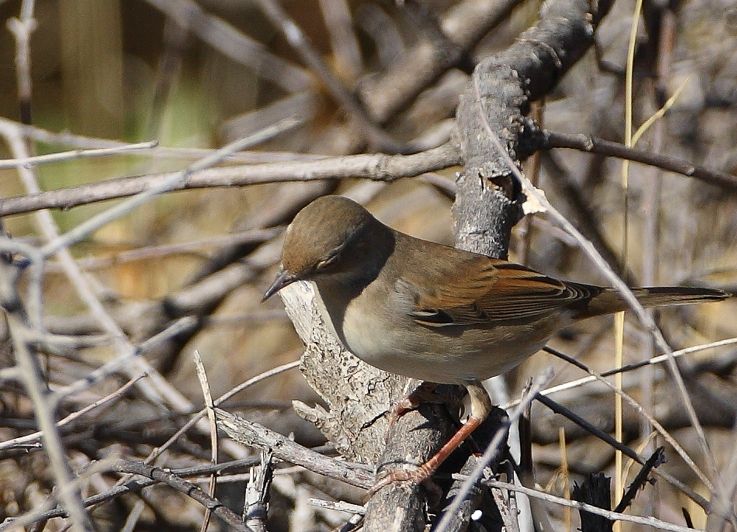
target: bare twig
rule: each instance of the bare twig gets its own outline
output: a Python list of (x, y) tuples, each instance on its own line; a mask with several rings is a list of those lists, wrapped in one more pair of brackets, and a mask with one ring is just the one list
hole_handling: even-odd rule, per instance
[(343, 501), (329, 501), (320, 499), (312, 498), (309, 501), (311, 505), (322, 508), (348, 513), (363, 515), (365, 512), (365, 507)]
[(99, 214), (88, 219), (65, 234), (60, 236), (49, 242), (42, 249), (42, 253), (47, 256), (51, 256), (85, 237), (101, 227), (119, 218), (128, 214), (138, 207), (146, 203), (159, 194), (180, 188), (186, 184), (194, 173), (216, 165), (230, 154), (250, 146), (261, 143), (290, 128), (293, 124), (292, 119), (287, 119), (264, 129), (254, 134), (231, 143), (191, 165), (181, 172), (177, 172), (158, 183), (137, 194), (133, 197)]
[[(3, 128), (12, 128), (18, 136), (40, 142), (72, 147), (80, 150), (124, 148), (130, 144), (117, 140), (87, 136), (71, 133), (67, 131), (55, 132), (35, 126), (22, 124), (0, 117), (0, 122)], [(292, 160), (316, 160), (328, 157), (327, 155), (298, 153), (283, 151), (275, 151), (254, 150), (250, 151), (241, 151), (229, 155), (225, 160), (247, 164)], [(213, 148), (194, 148), (163, 146), (155, 146), (140, 152), (142, 155), (160, 158), (183, 159), (192, 160), (201, 159), (217, 150)]]
[(21, 5), (20, 18), (10, 18), (7, 23), (8, 28), (13, 35), (16, 43), (16, 52), (15, 56), (16, 74), (21, 121), (26, 124), (31, 124), (32, 81), (31, 74), (31, 57), (30, 44), (31, 36), (37, 27), (37, 23), (34, 17), (35, 0), (24, 0)]
[(437, 43), (422, 40), (393, 62), (382, 76), (368, 80), (361, 88), (361, 95), (372, 115), (380, 123), (385, 123), (415, 100), (419, 94), (457, 64), (464, 54), (472, 50), (475, 45), (495, 27), (507, 18), (514, 8), (521, 4), (521, 0), (509, 0), (489, 2), (481, 2), (474, 0), (467, 0), (457, 3), (442, 16), (440, 27), (443, 33), (457, 45), (454, 54), (445, 49), (437, 47)]
[(374, 482), (374, 475), (369, 473), (362, 469), (350, 468), (344, 463), (328, 459), (321, 455), (296, 443), (288, 438), (257, 424), (253, 423), (220, 409), (216, 409), (217, 415), (223, 429), (233, 438), (244, 445), (255, 446), (263, 449), (270, 448), (274, 452), (274, 456), (293, 464), (300, 465), (313, 472), (365, 489), (370, 488)]
[[(544, 396), (537, 394), (536, 399), (555, 412), (564, 416), (589, 433), (610, 445), (613, 449), (618, 450), (639, 464), (644, 464), (646, 460), (629, 447), (623, 444), (605, 432), (599, 429), (572, 411)], [(676, 450), (703, 482), (708, 489), (713, 489), (712, 485), (672, 436), (666, 431), (664, 427), (649, 414), (633, 399), (610, 383), (606, 382), (609, 388), (616, 394), (624, 399), (639, 413), (652, 422), (656, 429)], [(695, 490), (666, 472), (657, 469), (656, 473), (677, 489), (681, 491), (708, 512), (711, 508), (708, 501), (698, 494)]]
[(299, 67), (271, 53), (265, 46), (245, 35), (226, 21), (205, 11), (193, 0), (182, 0), (175, 2), (164, 0), (146, 0), (149, 4), (175, 20), (182, 26), (187, 27), (202, 40), (227, 57), (252, 69), (259, 75), (290, 92), (300, 92), (308, 88), (311, 83), (310, 75)]
[(257, 532), (266, 532), (266, 523), (268, 512), (268, 505), (270, 494), (270, 489), (274, 472), (272, 466), (272, 450), (262, 450), (260, 454), (261, 461), (260, 465), (251, 469), (250, 478), (246, 487), (245, 500), (243, 515), (246, 524)]
[[(60, 429), (71, 423), (95, 409), (105, 405), (109, 406), (113, 402), (121, 398), (131, 387), (138, 380), (145, 377), (145, 374), (131, 379), (121, 387), (91, 404), (77, 411), (70, 414), (56, 423), (56, 427)], [(41, 439), (43, 435), (41, 431), (39, 431), (6, 441), (0, 442), (0, 450), (7, 449), (20, 445), (26, 445), (30, 443), (34, 443)]]
[[(677, 358), (693, 353), (710, 349), (737, 344), (737, 338), (730, 338), (674, 351), (673, 356)], [(616, 373), (631, 371), (649, 365), (659, 364), (668, 360), (668, 355), (659, 355), (650, 359), (637, 363), (629, 364), (623, 367), (610, 370), (601, 373), (599, 377), (604, 377), (612, 375)], [(541, 391), (541, 395), (548, 395), (572, 389), (598, 380), (596, 375), (585, 377), (554, 386)], [(517, 404), (519, 400), (514, 400), (502, 406), (506, 409)]]
[(534, 136), (539, 143), (539, 149), (566, 148), (620, 158), (626, 160), (638, 162), (697, 179), (709, 184), (723, 188), (729, 191), (737, 191), (737, 177), (728, 173), (699, 166), (683, 159), (662, 154), (655, 151), (648, 151), (631, 148), (619, 143), (582, 134), (564, 134), (544, 130), (539, 132)]
[(115, 465), (115, 471), (143, 476), (164, 483), (196, 501), (209, 510), (226, 524), (230, 529), (247, 532), (252, 530), (245, 525), (235, 513), (216, 499), (208, 495), (197, 486), (182, 479), (176, 475), (160, 468), (129, 460), (118, 460)]
[[(436, 527), (437, 532), (446, 532), (454, 515), (458, 510), (462, 502), (469, 492), (482, 476), (484, 470), (491, 462), (498, 453), (506, 431), (500, 429), (492, 439), (484, 453), (478, 462), (471, 475), (467, 476), (457, 494), (450, 505), (445, 510), (445, 514)], [(545, 372), (536, 379), (522, 398), (520, 402), (510, 414), (504, 425), (509, 426), (516, 424), (521, 415), (540, 390), (553, 376), (552, 368), (548, 368)]]
[[(125, 251), (108, 256), (83, 258), (78, 260), (78, 264), (85, 270), (90, 270), (106, 268), (135, 261), (151, 260), (177, 254), (199, 254), (203, 249), (236, 244), (258, 244), (269, 240), (281, 233), (282, 227), (263, 229), (256, 229), (223, 236), (212, 236), (206, 239), (154, 246), (142, 247)], [(46, 272), (53, 273), (60, 269), (52, 262), (46, 268)]]
[(36, 418), (55, 479), (59, 497), (70, 516), (74, 531), (92, 530), (92, 526), (82, 504), (79, 486), (73, 482), (73, 476), (66, 458), (61, 437), (55, 423), (55, 414), (56, 404), (46, 388), (41, 371), (35, 356), (31, 351), (26, 333), (28, 325), (25, 311), (14, 286), (16, 275), (11, 266), (0, 260), (0, 306), (6, 311), (6, 319), (12, 342), (17, 365), (20, 371), (20, 376), (32, 402)]
[(282, 34), (293, 49), (301, 58), (321, 79), (334, 99), (355, 119), (371, 144), (383, 151), (399, 152), (402, 148), (389, 135), (376, 125), (358, 100), (344, 86), (325, 63), (299, 27), (288, 15), (281, 6), (279, 0), (255, 0), (270, 21)]
[[(290, 161), (211, 169), (194, 173), (174, 187), (170, 186), (167, 190), (183, 190), (201, 188), (243, 186), (266, 183), (293, 182), (347, 178), (363, 178), (389, 182), (405, 177), (412, 177), (429, 172), (454, 166), (460, 163), (460, 155), (455, 144), (450, 143), (414, 155), (395, 155), (373, 154), (325, 158), (318, 160), (311, 158), (305, 161)], [(37, 192), (30, 196), (0, 199), (0, 216), (23, 213), (48, 208), (69, 208), (111, 199), (127, 197), (158, 186), (181, 174), (164, 173), (138, 177), (118, 179), (52, 191)]]
[[(50, 510), (47, 509), (49, 504), (56, 503), (55, 498), (62, 495), (62, 489), (56, 489), (48, 499), (25, 514), (12, 518), (8, 518), (0, 524), (0, 531), (12, 530), (16, 531), (21, 527), (41, 522), (42, 523), (52, 518), (59, 517), (69, 517), (68, 512), (63, 508), (58, 507)], [(71, 481), (69, 485), (65, 486), (67, 490), (80, 490), (83, 482), (93, 475), (112, 470), (115, 464), (119, 459), (117, 456), (113, 455), (87, 465), (82, 473)], [(89, 506), (89, 498), (82, 501), (85, 507)]]
[(663, 447), (659, 447), (648, 459), (635, 478), (614, 510), (616, 512), (623, 512), (634, 500), (638, 491), (643, 488), (649, 479), (650, 472), (661, 465), (665, 462), (665, 453)]
[(0, 169), (11, 168), (28, 165), (33, 166), (58, 162), (87, 158), (104, 157), (117, 154), (125, 154), (133, 151), (146, 150), (153, 148), (157, 146), (157, 141), (144, 142), (107, 148), (89, 149), (81, 149), (35, 156), (18, 159), (10, 159), (0, 160)]
[[(123, 484), (117, 485), (102, 493), (84, 499), (84, 505), (88, 507), (104, 503), (126, 494), (138, 493), (145, 488), (158, 483), (160, 481), (151, 478), (130, 480), (132, 474), (129, 474), (129, 479)], [(260, 457), (250, 457), (245, 459), (236, 460), (219, 464), (172, 469), (170, 472), (179, 477), (187, 477), (217, 473), (252, 466), (260, 462)], [(16, 523), (24, 525), (67, 515), (64, 509), (58, 507), (50, 510), (38, 511), (38, 509), (15, 520), (0, 524), (0, 530), (4, 530)], [(115, 470), (117, 459), (93, 463), (88, 470), (101, 471)], [(326, 446), (311, 449), (316, 452), (325, 451)]]
[[(220, 405), (234, 395), (261, 381), (298, 367), (300, 361), (295, 361), (277, 367), (262, 373), (240, 384), (221, 396), (213, 402), (214, 406)], [(207, 408), (201, 410), (196, 414), (166, 442), (153, 452), (146, 458), (145, 463), (149, 463), (159, 456), (178, 438), (197, 423), (206, 413)]]
[[(483, 481), (486, 485), (523, 493), (530, 497), (534, 497), (551, 503), (584, 511), (606, 517), (611, 520), (617, 520), (634, 523), (641, 525), (648, 526), (658, 529), (676, 532), (693, 532), (694, 529), (669, 523), (652, 517), (645, 517), (633, 516), (628, 514), (618, 513), (587, 504), (569, 500), (526, 487), (495, 480), (488, 479)], [(456, 477), (465, 479), (466, 477), (459, 475), (453, 475)]]
[(145, 509), (146, 505), (143, 500), (139, 499), (135, 503), (131, 511), (129, 512), (121, 532), (134, 532), (139, 519)]
[[(218, 462), (218, 447), (217, 424), (211, 392), (206, 373), (200, 354), (198, 350), (193, 350), (193, 357), (197, 375), (202, 391), (204, 399), (205, 407), (210, 425), (211, 447), (211, 463), (215, 466)], [(205, 532), (207, 530), (211, 514), (211, 510), (208, 506), (206, 509), (201, 528), (201, 532)], [(213, 473), (210, 478), (208, 493), (209, 497), (214, 497), (216, 485), (216, 473)]]
[(336, 59), (338, 73), (350, 80), (356, 80), (362, 69), (362, 59), (357, 37), (353, 28), (353, 21), (351, 17), (350, 8), (346, 0), (320, 0), (320, 6), (330, 38), (332, 51)]
[[(99, 367), (86, 376), (59, 389), (55, 393), (60, 398), (77, 393), (82, 390), (86, 389), (116, 373), (122, 369), (126, 368), (133, 362), (137, 360), (160, 343), (180, 333), (193, 325), (193, 318), (183, 318), (176, 321), (167, 328), (156, 335), (150, 338), (138, 346), (132, 346), (124, 353), (120, 354), (115, 358)], [(134, 378), (140, 375), (135, 373)]]

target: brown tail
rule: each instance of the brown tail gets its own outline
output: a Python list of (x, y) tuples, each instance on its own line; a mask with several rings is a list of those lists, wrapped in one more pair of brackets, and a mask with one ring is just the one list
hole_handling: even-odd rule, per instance
[[(727, 293), (717, 289), (682, 287), (654, 287), (652, 288), (633, 288), (632, 291), (640, 303), (645, 307), (652, 307), (682, 305), (708, 302), (721, 301), (731, 296)], [(574, 318), (580, 319), (627, 310), (629, 307), (619, 292), (613, 289), (608, 288), (602, 290), (588, 301), (586, 305), (579, 308)]]

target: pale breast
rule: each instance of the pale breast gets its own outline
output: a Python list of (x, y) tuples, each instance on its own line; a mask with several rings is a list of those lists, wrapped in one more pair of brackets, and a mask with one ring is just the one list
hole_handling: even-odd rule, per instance
[(344, 302), (332, 291), (323, 289), (321, 293), (325, 307), (338, 337), (351, 352), (372, 366), (390, 372), (437, 383), (461, 383), (486, 379), (506, 372), (542, 348), (550, 337), (560, 327), (560, 316), (552, 316), (531, 324), (519, 325), (485, 326), (481, 324), (471, 326), (431, 327), (420, 325), (408, 315), (411, 303), (395, 291), (380, 293), (369, 286), (360, 295)]

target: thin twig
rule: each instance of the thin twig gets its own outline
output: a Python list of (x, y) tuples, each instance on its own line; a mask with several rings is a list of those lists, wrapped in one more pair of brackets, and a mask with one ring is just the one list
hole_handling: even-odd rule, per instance
[(179, 0), (175, 2), (164, 0), (145, 0), (149, 4), (175, 20), (182, 26), (187, 27), (203, 41), (227, 57), (254, 70), (257, 74), (289, 92), (302, 92), (311, 86), (311, 77), (304, 69), (273, 54), (261, 43), (245, 35), (226, 21), (205, 11), (193, 0)]
[(124, 154), (132, 151), (147, 150), (156, 147), (158, 143), (157, 141), (144, 142), (107, 148), (91, 149), (80, 149), (62, 152), (53, 153), (16, 159), (4, 159), (0, 160), (0, 169), (13, 168), (20, 166), (36, 166), (44, 164), (88, 158), (105, 157), (118, 154)]
[(293, 49), (310, 68), (314, 72), (319, 76), (336, 102), (357, 121), (360, 128), (371, 143), (382, 151), (400, 152), (403, 148), (376, 124), (372, 120), (360, 101), (350, 92), (346, 88), (325, 63), (320, 55), (314, 48), (307, 37), (281, 6), (279, 0), (255, 0), (262, 11), (270, 21), (281, 33)]
[(610, 156), (654, 166), (669, 171), (698, 179), (706, 183), (723, 188), (729, 191), (737, 191), (737, 176), (728, 173), (710, 169), (696, 165), (686, 160), (662, 154), (658, 152), (641, 150), (634, 148), (629, 148), (622, 144), (615, 142), (582, 134), (565, 134), (543, 130), (536, 138), (540, 141), (539, 148), (544, 149), (565, 148)]
[[(446, 532), (455, 514), (470, 491), (481, 477), (485, 468), (497, 454), (502, 441), (506, 434), (506, 430), (498, 430), (490, 442), (487, 448), (475, 467), (471, 475), (467, 476), (450, 505), (445, 510), (442, 518), (436, 528), (437, 532)], [(527, 391), (513, 411), (509, 415), (504, 425), (509, 426), (516, 424), (526, 408), (540, 390), (553, 376), (552, 368), (548, 368), (545, 372), (536, 379)]]
[(716, 477), (717, 485), (721, 484), (713, 455), (710, 450), (701, 424), (695, 411), (681, 374), (673, 357), (673, 352), (657, 325), (623, 280), (614, 271), (592, 244), (554, 207), (540, 191), (533, 186), (517, 167), (497, 136), (490, 127), (479, 93), (478, 81), (474, 77), (474, 88), (481, 117), (489, 139), (493, 144), (501, 157), (505, 160), (508, 167), (522, 185), (526, 194), (534, 198), (536, 202), (544, 208), (556, 222), (576, 239), (583, 250), (620, 294), (642, 324), (653, 337), (658, 348), (668, 356), (668, 368), (675, 382), (692, 426), (696, 433), (701, 450), (712, 474)]
[(146, 506), (145, 502), (139, 498), (135, 503), (131, 511), (129, 512), (123, 527), (120, 532), (135, 532), (135, 528)]
[[(673, 352), (673, 356), (677, 358), (693, 353), (710, 349), (737, 344), (737, 337), (726, 339), (678, 350)], [(632, 371), (645, 366), (658, 364), (668, 360), (668, 355), (659, 355), (645, 361), (629, 364), (622, 367), (609, 370), (601, 373), (599, 377), (605, 377), (613, 375), (617, 373)], [(579, 387), (598, 380), (596, 376), (592, 375), (554, 386), (541, 391), (541, 395), (549, 395)], [(518, 404), (518, 400), (514, 400), (501, 406), (505, 409)]]
[(42, 253), (47, 257), (52, 256), (60, 250), (66, 248), (79, 241), (98, 229), (117, 219), (126, 215), (152, 199), (159, 194), (180, 188), (187, 182), (194, 173), (216, 165), (230, 154), (270, 139), (293, 126), (294, 120), (286, 119), (249, 136), (237, 140), (227, 145), (208, 156), (192, 164), (182, 171), (174, 173), (154, 186), (150, 187), (131, 198), (101, 213), (86, 220), (68, 232), (47, 243), (42, 249)]
[[(644, 464), (646, 460), (629, 447), (593, 425), (574, 412), (544, 396), (537, 394), (536, 399), (544, 404), (554, 412), (562, 415), (583, 429), (606, 443), (616, 450), (620, 451), (639, 464)], [(670, 484), (682, 492), (703, 508), (706, 512), (710, 511), (711, 507), (708, 501), (689, 486), (666, 472), (656, 470), (656, 474), (660, 476)], [(682, 449), (660, 424), (656, 424), (657, 428), (676, 449), (682, 456), (686, 456), (686, 461), (690, 464), (694, 464)], [(637, 410), (645, 415), (642, 408), (632, 399), (610, 384), (609, 387), (619, 396), (626, 398)], [(703, 473), (697, 468), (697, 474), (703, 479)], [(711, 488), (711, 483), (706, 479), (705, 485)]]
[(6, 311), (6, 319), (20, 376), (33, 405), (34, 412), (42, 437), (45, 449), (48, 456), (58, 492), (58, 496), (70, 517), (73, 529), (80, 532), (93, 529), (82, 504), (79, 486), (73, 482), (74, 477), (67, 461), (61, 437), (55, 423), (56, 403), (46, 388), (42, 374), (35, 355), (30, 349), (26, 334), (27, 328), (25, 312), (14, 285), (16, 276), (11, 266), (0, 260), (0, 306)]
[[(113, 392), (99, 399), (93, 403), (77, 411), (70, 414), (55, 424), (58, 430), (95, 409), (105, 405), (110, 406), (111, 403), (119, 399), (140, 379), (146, 376), (143, 374), (129, 380), (128, 382)], [(39, 431), (9, 440), (0, 442), (0, 450), (8, 449), (20, 445), (25, 445), (36, 442), (42, 438), (42, 431)]]
[[(6, 518), (0, 525), (0, 531), (10, 530), (17, 531), (21, 527), (27, 526), (34, 523), (43, 522), (56, 517), (69, 517), (68, 512), (64, 508), (58, 507), (48, 510), (50, 504), (55, 503), (55, 498), (59, 497), (63, 494), (63, 490), (57, 489), (42, 504), (38, 505), (30, 511), (22, 515), (11, 518)], [(111, 471), (119, 458), (113, 455), (87, 465), (78, 477), (74, 478), (65, 488), (71, 490), (79, 490), (81, 486), (82, 482), (86, 482), (88, 478), (98, 473)], [(98, 496), (96, 496), (83, 500), (84, 507), (90, 506), (90, 499), (94, 499)], [(152, 480), (148, 485), (156, 483)]]
[(330, 501), (314, 498), (310, 498), (309, 503), (314, 506), (325, 509), (347, 513), (363, 515), (366, 511), (364, 506), (354, 504), (343, 501)]
[[(84, 150), (95, 149), (114, 149), (129, 146), (129, 144), (118, 140), (87, 136), (71, 133), (67, 131), (55, 132), (36, 126), (24, 124), (0, 117), (0, 125), (4, 128), (13, 128), (18, 136), (48, 144), (56, 144)], [(245, 164), (295, 160), (316, 160), (328, 157), (327, 155), (299, 153), (284, 151), (274, 151), (255, 150), (235, 152), (227, 157), (225, 161), (239, 162)], [(214, 152), (216, 148), (194, 148), (163, 146), (155, 146), (139, 153), (140, 155), (159, 158), (186, 159), (193, 160), (200, 159)]]
[(320, 0), (320, 6), (330, 38), (332, 53), (334, 54), (338, 72), (342, 77), (352, 81), (356, 80), (363, 69), (361, 52), (354, 26), (354, 22), (351, 16), (350, 8), (346, 0)]
[[(197, 376), (201, 387), (204, 399), (205, 407), (210, 425), (211, 449), (211, 463), (215, 466), (218, 462), (218, 445), (217, 424), (211, 392), (206, 373), (200, 354), (198, 350), (193, 350), (193, 357)], [(208, 495), (214, 498), (217, 474), (213, 472), (210, 478), (208, 489)], [(201, 532), (206, 532), (209, 524), (211, 513), (211, 508), (206, 508), (201, 528)]]
[[(212, 403), (217, 407), (234, 395), (242, 391), (259, 382), (282, 373), (289, 370), (299, 367), (300, 361), (298, 360), (271, 369), (247, 380), (221, 396)], [(192, 416), (193, 417), (169, 439), (146, 458), (145, 463), (149, 463), (155, 459), (177, 440), (180, 436), (186, 432), (200, 420), (206, 414), (206, 409), (203, 409)]]
[(118, 460), (115, 465), (116, 472), (140, 475), (164, 483), (196, 501), (209, 510), (231, 529), (247, 532), (251, 531), (233, 511), (216, 499), (208, 495), (196, 485), (186, 481), (174, 474), (157, 467), (130, 460)]
[[(108, 256), (83, 258), (78, 260), (79, 266), (86, 270), (100, 269), (119, 265), (135, 261), (140, 261), (156, 259), (176, 254), (195, 254), (207, 248), (249, 243), (256, 244), (267, 241), (281, 233), (283, 229), (281, 226), (275, 228), (257, 229), (221, 236), (214, 236), (204, 239), (178, 243), (141, 247), (124, 251)], [(53, 261), (46, 268), (47, 273), (54, 273), (60, 269)]]
[(313, 472), (368, 490), (376, 481), (374, 475), (362, 469), (348, 467), (345, 463), (329, 459), (299, 444), (284, 436), (258, 424), (251, 422), (220, 409), (216, 409), (221, 428), (227, 432), (233, 439), (245, 445), (257, 447), (263, 449), (271, 449), (276, 457), (293, 464), (300, 465)]
[(20, 110), (21, 121), (26, 124), (30, 124), (32, 115), (31, 111), (32, 93), (31, 62), (30, 39), (37, 26), (37, 22), (34, 17), (35, 0), (24, 0), (21, 5), (20, 18), (10, 18), (7, 23), (7, 27), (13, 35), (16, 45), (15, 63), (16, 67), (16, 79), (18, 87), (18, 98)]
[[(95, 506), (109, 501), (126, 494), (138, 493), (145, 488), (157, 484), (159, 481), (153, 479), (133, 480), (129, 478), (124, 484), (114, 486), (104, 492), (88, 497), (84, 501), (85, 507)], [(250, 457), (245, 459), (236, 460), (219, 464), (172, 469), (170, 472), (180, 477), (188, 477), (232, 470), (252, 466), (260, 461), (260, 457)], [(32, 512), (20, 517), (0, 524), (0, 531), (16, 524), (25, 525), (58, 517), (63, 517), (67, 515), (64, 509), (58, 507), (50, 510), (41, 510), (37, 508)], [(117, 458), (93, 463), (86, 473), (88, 474), (92, 471), (109, 471), (115, 468)], [(327, 445), (311, 449), (316, 452), (322, 452), (327, 451)]]
[[(629, 522), (674, 532), (693, 532), (694, 529), (670, 523), (651, 517), (642, 517), (605, 510), (596, 506), (566, 499), (552, 495), (533, 489), (505, 482), (489, 479), (483, 481), (486, 485), (523, 493), (529, 497), (533, 497), (566, 507), (574, 508), (605, 517), (611, 520), (617, 520)], [(467, 479), (466, 476), (454, 474), (453, 478)]]
[(648, 459), (626, 491), (624, 495), (614, 510), (616, 512), (623, 512), (634, 500), (638, 491), (643, 488), (648, 481), (649, 474), (653, 469), (658, 467), (666, 461), (664, 447), (659, 447)]
[[(162, 331), (144, 342), (138, 346), (132, 346), (123, 354), (117, 356), (85, 376), (59, 389), (54, 393), (60, 398), (77, 393), (88, 388), (127, 367), (161, 343), (179, 334), (194, 325), (195, 319), (190, 317), (186, 317), (178, 320)], [(140, 375), (135, 373), (134, 377)]]

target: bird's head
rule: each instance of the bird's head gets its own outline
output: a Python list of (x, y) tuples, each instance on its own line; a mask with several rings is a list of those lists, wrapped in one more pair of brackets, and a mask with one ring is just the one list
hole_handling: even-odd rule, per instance
[(315, 200), (302, 209), (296, 216), (285, 232), (280, 269), (274, 281), (265, 293), (263, 300), (267, 299), (284, 287), (298, 280), (315, 280), (322, 276), (336, 275), (357, 268), (361, 268), (360, 260), (373, 238), (372, 228), (380, 231), (383, 226), (363, 207), (350, 199), (339, 196), (324, 196)]

